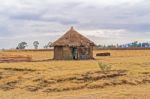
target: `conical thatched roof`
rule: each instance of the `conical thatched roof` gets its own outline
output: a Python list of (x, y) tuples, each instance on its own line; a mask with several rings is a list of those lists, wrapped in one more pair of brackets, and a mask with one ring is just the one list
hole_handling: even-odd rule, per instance
[(53, 43), (53, 46), (91, 46), (89, 45), (94, 46), (94, 43), (87, 38), (82, 35), (75, 30), (74, 29), (72, 26), (71, 29), (68, 31), (61, 37)]

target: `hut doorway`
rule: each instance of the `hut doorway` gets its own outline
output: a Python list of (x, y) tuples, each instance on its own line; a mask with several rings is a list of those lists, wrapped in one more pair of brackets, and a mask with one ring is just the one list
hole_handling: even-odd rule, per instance
[(78, 51), (76, 47), (73, 47), (72, 50), (72, 56), (74, 60), (77, 60), (78, 58)]

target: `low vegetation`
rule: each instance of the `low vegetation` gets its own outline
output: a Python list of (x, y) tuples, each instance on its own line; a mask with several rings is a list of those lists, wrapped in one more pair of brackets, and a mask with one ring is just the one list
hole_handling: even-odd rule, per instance
[(103, 73), (108, 73), (111, 69), (111, 65), (109, 64), (102, 63), (98, 62), (99, 67)]

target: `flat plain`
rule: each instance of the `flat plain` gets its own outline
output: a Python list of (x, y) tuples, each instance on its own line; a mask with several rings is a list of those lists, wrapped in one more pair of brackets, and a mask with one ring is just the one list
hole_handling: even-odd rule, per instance
[[(52, 60), (53, 56), (53, 51), (0, 51), (0, 57), (6, 55), (27, 55), (32, 57), (32, 62), (8, 62), (0, 63), (0, 99), (147, 99), (150, 97), (149, 92), (150, 94), (150, 50), (94, 50), (94, 60), (70, 60), (66, 61)], [(102, 72), (98, 65), (98, 61), (99, 62), (111, 65), (111, 69), (109, 72), (105, 73)], [(100, 53), (101, 52), (110, 52), (112, 56), (103, 57), (105, 56), (96, 57), (96, 53)]]

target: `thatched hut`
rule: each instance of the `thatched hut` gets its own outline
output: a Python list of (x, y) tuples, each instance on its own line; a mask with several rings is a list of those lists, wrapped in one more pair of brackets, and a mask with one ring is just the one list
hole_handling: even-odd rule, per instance
[(82, 35), (75, 30), (74, 29), (72, 26), (71, 29), (68, 31), (61, 37), (52, 44), (54, 47), (54, 59), (59, 60), (76, 60), (89, 59), (93, 59), (93, 49), (94, 43), (87, 38)]

